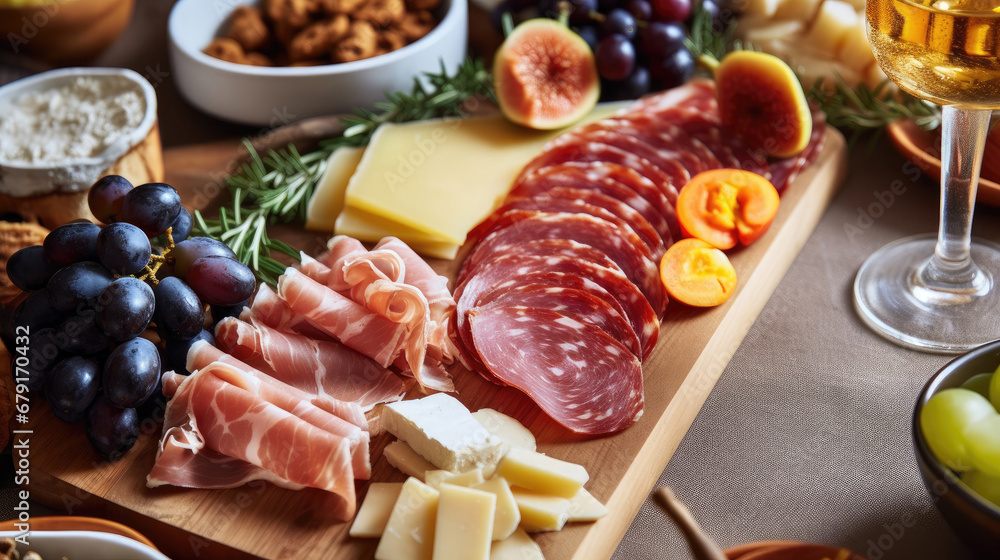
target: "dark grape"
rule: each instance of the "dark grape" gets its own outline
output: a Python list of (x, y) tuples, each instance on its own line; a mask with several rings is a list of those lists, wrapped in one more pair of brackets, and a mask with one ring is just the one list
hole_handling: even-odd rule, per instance
[(46, 292), (40, 291), (31, 294), (16, 307), (11, 317), (11, 322), (14, 327), (22, 326), (29, 328), (29, 333), (42, 328), (58, 325), (66, 317), (65, 313), (53, 307)]
[(203, 302), (213, 305), (233, 305), (249, 298), (255, 287), (255, 277), (250, 269), (238, 261), (227, 257), (217, 256), (201, 257), (193, 263), (187, 275), (188, 284)]
[(228, 245), (212, 238), (202, 237), (193, 237), (177, 244), (170, 253), (174, 260), (174, 273), (179, 277), (184, 278), (193, 263), (199, 258), (209, 256), (223, 256), (234, 259), (236, 255)]
[(61, 267), (83, 261), (98, 261), (97, 238), (101, 230), (99, 226), (90, 222), (75, 222), (63, 225), (51, 231), (45, 238), (43, 242), (43, 255), (45, 259), (54, 265)]
[(249, 299), (248, 299), (231, 306), (225, 306), (211, 305), (211, 316), (213, 327), (218, 324), (221, 320), (227, 317), (239, 317), (243, 310), (249, 303)]
[(214, 344), (214, 336), (208, 331), (203, 329), (191, 339), (185, 340), (171, 338), (167, 337), (165, 348), (166, 357), (170, 365), (175, 370), (187, 374), (187, 355), (190, 347), (199, 341), (204, 341), (210, 344)]
[(625, 36), (618, 34), (612, 34), (601, 40), (595, 53), (595, 59), (599, 74), (604, 78), (610, 80), (620, 80), (629, 76), (632, 72), (635, 65), (635, 52), (634, 47)]
[(177, 217), (171, 225), (171, 236), (174, 242), (177, 243), (186, 239), (190, 234), (193, 224), (192, 214), (182, 207)]
[(196, 335), (203, 327), (205, 318), (202, 302), (191, 288), (182, 279), (175, 277), (168, 277), (159, 282), (154, 290), (156, 301), (156, 322), (162, 334), (180, 339), (189, 339)]
[(692, 0), (652, 0), (653, 12), (657, 15), (658, 19), (665, 21), (686, 21), (692, 12)]
[(102, 291), (113, 281), (113, 275), (99, 263), (86, 261), (73, 264), (56, 272), (47, 284), (46, 292), (53, 307), (61, 311), (71, 311), (79, 305), (99, 296)]
[(684, 42), (686, 31), (682, 23), (675, 22), (651, 22), (641, 34), (641, 48), (649, 59), (663, 59), (667, 58), (680, 49), (685, 48)]
[(637, 65), (632, 74), (622, 81), (608, 83), (606, 88), (607, 94), (606, 100), (611, 101), (635, 99), (651, 91), (651, 78), (648, 69)]
[(11, 282), (20, 289), (26, 291), (35, 291), (44, 288), (49, 279), (58, 270), (58, 266), (44, 259), (44, 249), (42, 245), (35, 245), (20, 249), (7, 260), (7, 275)]
[(600, 39), (598, 29), (594, 26), (587, 25), (579, 28), (576, 31), (581, 38), (589, 45), (592, 51), (595, 51)]
[(620, 0), (598, 0), (598, 11), (601, 13), (606, 13), (610, 12), (613, 8), (619, 7)]
[(125, 178), (117, 175), (110, 175), (101, 178), (91, 187), (88, 196), (88, 203), (91, 211), (97, 219), (106, 224), (117, 221), (122, 211), (123, 201), (126, 194), (133, 189), (133, 185)]
[(24, 383), (28, 390), (35, 391), (42, 389), (47, 378), (54, 368), (64, 357), (57, 343), (57, 332), (55, 328), (48, 327), (31, 332), (30, 336), (28, 353), (29, 363), (27, 368), (27, 381)]
[(624, 9), (634, 16), (635, 20), (648, 22), (651, 20), (653, 12), (651, 4), (649, 0), (627, 0), (624, 4)]
[(98, 253), (101, 263), (114, 274), (125, 276), (135, 274), (141, 270), (150, 262), (151, 250), (149, 239), (137, 226), (123, 222), (118, 222), (104, 227), (98, 237)]
[(102, 376), (102, 385), (105, 395), (112, 404), (120, 408), (132, 408), (140, 405), (151, 395), (157, 384), (161, 371), (159, 352), (153, 343), (143, 338), (133, 338), (117, 346), (110, 354), (105, 364)]
[(87, 310), (62, 322), (57, 329), (56, 342), (66, 353), (73, 355), (92, 355), (106, 350), (111, 342), (108, 337), (97, 324), (96, 313), (92, 310)]
[(174, 188), (164, 183), (147, 183), (136, 187), (125, 195), (120, 220), (136, 225), (149, 237), (154, 237), (163, 233), (175, 220), (181, 209), (181, 203), (180, 196)]
[(625, 10), (620, 8), (616, 8), (607, 13), (601, 25), (601, 30), (605, 36), (610, 36), (615, 34), (619, 34), (630, 40), (635, 37), (637, 30), (636, 20), (632, 14)]
[(131, 277), (123, 277), (115, 280), (103, 290), (98, 299), (96, 307), (97, 313), (97, 322), (104, 332), (114, 341), (125, 341), (141, 334), (147, 327), (152, 319), (155, 307), (154, 291), (144, 281)]
[(100, 385), (100, 370), (98, 364), (93, 360), (78, 356), (73, 356), (62, 361), (57, 364), (46, 381), (44, 388), (46, 398), (54, 412), (62, 413), (68, 416), (84, 412), (97, 396)]
[(87, 412), (86, 421), (86, 431), (88, 439), (93, 447), (100, 455), (109, 460), (114, 460), (122, 456), (132, 448), (138, 438), (140, 422), (137, 412), (134, 408), (118, 408), (114, 406), (102, 395), (97, 398)]
[(694, 58), (685, 47), (677, 51), (666, 59), (650, 60), (649, 65), (650, 73), (656, 86), (662, 89), (668, 89), (681, 85), (689, 80), (694, 73), (695, 65)]

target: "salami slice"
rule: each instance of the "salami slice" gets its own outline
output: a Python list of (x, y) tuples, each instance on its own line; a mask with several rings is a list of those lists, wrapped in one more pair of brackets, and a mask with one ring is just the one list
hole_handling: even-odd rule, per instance
[[(565, 134), (552, 144), (552, 149), (577, 143), (583, 144), (598, 143), (616, 147), (639, 156), (653, 165), (671, 178), (669, 184), (672, 188), (666, 189), (674, 193), (688, 181), (691, 175), (685, 165), (695, 165), (698, 161), (696, 156), (676, 151), (662, 151), (638, 135), (640, 131), (635, 127), (629, 126), (629, 121), (622, 119), (607, 119), (587, 126), (580, 130)], [(660, 188), (665, 188), (665, 184), (659, 184)]]
[(552, 419), (576, 433), (595, 435), (614, 433), (628, 427), (640, 417), (643, 411), (643, 381), (640, 361), (620, 343), (595, 327), (567, 317), (553, 310), (494, 307), (476, 312), (470, 319), (473, 340), (483, 362), (495, 378), (526, 393)]

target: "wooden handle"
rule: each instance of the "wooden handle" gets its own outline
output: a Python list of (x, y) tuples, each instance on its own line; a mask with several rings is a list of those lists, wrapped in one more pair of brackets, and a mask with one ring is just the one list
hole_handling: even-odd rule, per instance
[(676, 498), (669, 487), (661, 487), (655, 491), (654, 496), (659, 504), (671, 518), (682, 532), (697, 560), (728, 560), (718, 546), (701, 528), (687, 507)]

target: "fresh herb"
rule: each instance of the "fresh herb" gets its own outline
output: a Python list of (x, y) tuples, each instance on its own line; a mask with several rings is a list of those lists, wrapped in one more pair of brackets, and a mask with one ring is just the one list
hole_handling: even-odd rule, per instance
[(218, 219), (207, 219), (197, 210), (194, 215), (196, 232), (225, 242), (233, 249), (240, 261), (249, 266), (260, 280), (275, 286), (278, 277), (284, 272), (285, 265), (272, 257), (272, 251), (277, 251), (297, 260), (300, 253), (288, 245), (267, 235), (267, 225), (275, 223), (303, 222), (310, 199), (326, 168), (326, 163), (331, 153), (340, 147), (365, 146), (379, 125), (389, 122), (408, 122), (443, 117), (464, 115), (467, 102), (473, 98), (484, 98), (495, 103), (492, 77), (481, 61), (468, 59), (450, 76), (442, 65), (440, 73), (424, 73), (423, 80), (416, 78), (410, 92), (387, 93), (385, 102), (376, 103), (374, 110), (360, 109), (341, 119), (345, 130), (340, 136), (321, 141), (318, 150), (301, 155), (292, 144), (281, 150), (269, 150), (263, 158), (245, 138), (243, 143), (250, 155), (249, 161), (243, 164), (238, 172), (225, 178), (232, 196), (230, 204), (220, 209)]

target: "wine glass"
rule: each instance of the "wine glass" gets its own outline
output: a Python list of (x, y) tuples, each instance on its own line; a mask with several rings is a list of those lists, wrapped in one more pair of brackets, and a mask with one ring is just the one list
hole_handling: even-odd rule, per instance
[(939, 234), (908, 237), (889, 244), (870, 256), (860, 269), (854, 284), (855, 307), (863, 321), (879, 334), (906, 347), (940, 353), (958, 353), (1000, 337), (1000, 287), (995, 286), (1000, 269), (1000, 245), (971, 237), (973, 212), (985, 141), (992, 111), (1000, 107), (1000, 0), (867, 0), (866, 8), (869, 40), (881, 69), (903, 90), (915, 96), (942, 105), (942, 162)]

